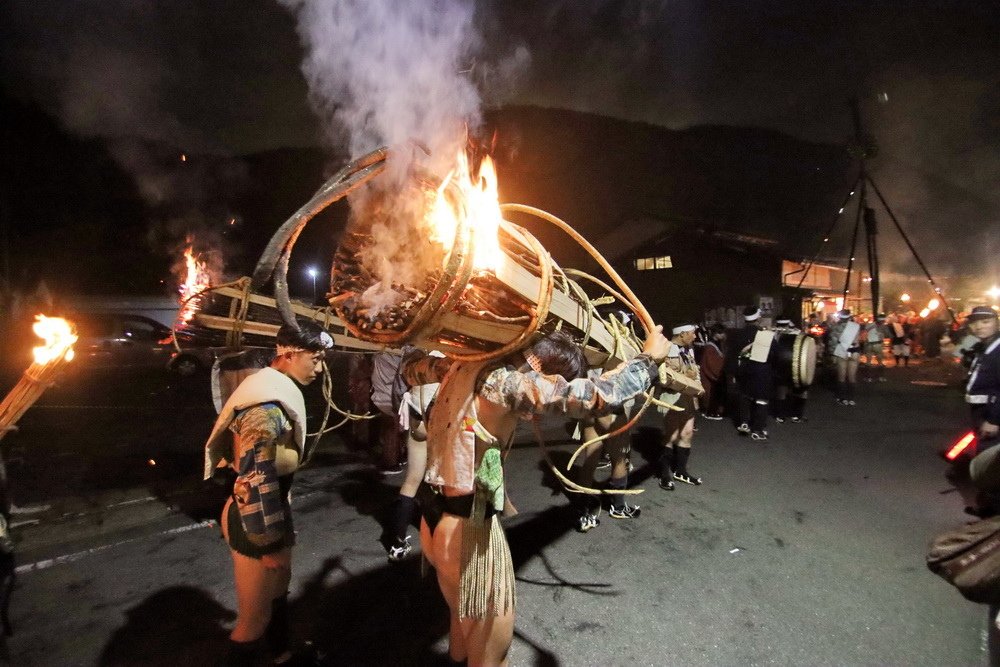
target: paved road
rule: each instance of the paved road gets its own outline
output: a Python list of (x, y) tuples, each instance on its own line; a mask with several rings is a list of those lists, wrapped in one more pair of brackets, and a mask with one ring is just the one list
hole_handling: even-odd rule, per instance
[[(691, 466), (707, 483), (666, 493), (657, 488), (642, 454), (652, 431), (637, 432), (634, 479), (648, 491), (637, 499), (644, 511), (637, 521), (614, 521), (604, 513), (600, 527), (584, 536), (571, 530), (572, 517), (533, 445), (516, 448), (509, 459), (509, 487), (521, 514), (506, 524), (518, 572), (518, 623), (512, 665), (977, 665), (984, 661), (985, 609), (967, 602), (923, 566), (929, 537), (964, 520), (958, 496), (948, 491), (936, 451), (963, 427), (964, 410), (957, 390), (911, 383), (945, 377), (940, 367), (890, 369), (887, 383), (864, 385), (859, 407), (837, 407), (826, 390), (815, 390), (806, 425), (772, 425), (772, 441), (762, 445), (737, 436), (728, 423), (700, 421)], [(19, 582), (11, 610), (17, 633), (10, 644), (16, 665), (210, 665), (218, 654), (234, 609), (229, 559), (214, 527), (202, 522), (205, 500), (141, 489), (109, 492), (74, 514), (49, 515), (22, 534)], [(331, 655), (331, 664), (434, 664), (444, 647), (446, 616), (431, 579), (420, 579), (419, 559), (389, 567), (376, 540), (382, 515), (401, 480), (377, 476), (363, 459), (331, 441), (314, 468), (299, 475), (294, 505), (299, 533), (292, 593), (292, 614), (299, 637), (310, 636)], [(561, 444), (552, 453), (564, 462), (572, 447)]]

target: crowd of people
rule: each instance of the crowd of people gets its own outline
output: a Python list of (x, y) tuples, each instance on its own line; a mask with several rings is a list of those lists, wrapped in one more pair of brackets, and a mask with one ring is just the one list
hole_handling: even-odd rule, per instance
[[(790, 375), (779, 357), (781, 336), (806, 336), (790, 319), (778, 319), (774, 328), (760, 326), (761, 310), (751, 306), (743, 312), (744, 326), (735, 330), (680, 322), (666, 337), (659, 326), (649, 333), (639, 356), (608, 368), (589, 368), (581, 346), (567, 332), (553, 332), (523, 351), (489, 362), (460, 362), (414, 348), (355, 358), (349, 383), (356, 410), (377, 409), (379, 427), (361, 434), (380, 454), (380, 467), (387, 475), (400, 471), (405, 447), (407, 476), (394, 503), (382, 539), (389, 561), (407, 559), (413, 548), (408, 530), (415, 513), (420, 515), (420, 544), (450, 611), (449, 659), (455, 664), (503, 665), (512, 640), (516, 597), (512, 558), (499, 519), (513, 509), (505, 492), (503, 464), (519, 420), (554, 414), (576, 423), (578, 436), (588, 443), (575, 474), (578, 487), (598, 492), (574, 494), (580, 533), (596, 528), (604, 505), (613, 519), (628, 520), (640, 517), (640, 508), (628, 502), (629, 435), (613, 435), (650, 393), (662, 415), (662, 450), (656, 462), (660, 489), (673, 492), (678, 484), (700, 486), (703, 480), (689, 469), (697, 415), (709, 420), (732, 419), (738, 433), (758, 442), (769, 439), (768, 420), (796, 423), (804, 420), (808, 386)], [(229, 665), (257, 664), (263, 655), (274, 664), (293, 664), (300, 658), (291, 651), (287, 599), (295, 534), (288, 497), (295, 469), (309, 456), (305, 441), (305, 407), (299, 385), (309, 384), (322, 372), (324, 355), (333, 345), (329, 335), (312, 322), (279, 330), (275, 355), (269, 367), (248, 376), (227, 399), (206, 446), (205, 477), (229, 473), (233, 489), (220, 524), (233, 561), (239, 619), (230, 636)], [(887, 340), (898, 365), (907, 363), (913, 331), (898, 319), (879, 314), (868, 322), (855, 322), (849, 311), (840, 311), (818, 336), (836, 383), (836, 399), (840, 405), (855, 406), (854, 386), (862, 357), (869, 368), (880, 373)], [(973, 368), (967, 396), (981, 438), (996, 438), (1000, 372), (995, 311), (974, 310), (968, 328), (978, 344), (970, 351)], [(991, 457), (974, 476), (990, 497), (1000, 497), (1000, 466)], [(705, 388), (700, 398), (670, 383), (660, 370), (661, 365)], [(604, 486), (595, 482), (595, 470), (603, 464), (612, 468)]]

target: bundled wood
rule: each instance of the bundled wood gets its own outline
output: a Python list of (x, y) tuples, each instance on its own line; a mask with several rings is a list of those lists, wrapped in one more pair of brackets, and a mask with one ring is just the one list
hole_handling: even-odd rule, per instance
[(72, 345), (78, 340), (72, 324), (60, 318), (49, 318), (39, 315), (34, 326), (35, 332), (46, 341), (46, 345), (35, 348), (35, 360), (24, 372), (18, 382), (0, 403), (0, 440), (10, 431), (15, 429), (17, 421), (38, 399), (51, 384), (64, 363), (73, 359)]

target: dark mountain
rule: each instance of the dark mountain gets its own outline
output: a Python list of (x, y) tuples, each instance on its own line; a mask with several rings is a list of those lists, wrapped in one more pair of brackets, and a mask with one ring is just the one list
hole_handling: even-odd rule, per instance
[[(186, 234), (193, 233), (199, 250), (219, 249), (228, 276), (248, 274), (272, 232), (308, 198), (345, 156), (331, 157), (318, 150), (284, 149), (240, 157), (188, 154), (181, 148), (132, 139), (84, 139), (70, 135), (42, 111), (0, 95), (4, 144), (0, 220), (8, 230), (11, 282), (27, 288), (43, 277), (55, 292), (142, 293), (170, 290), (170, 272)], [(779, 252), (810, 256), (851, 180), (849, 160), (843, 148), (799, 141), (776, 132), (750, 128), (701, 127), (680, 131), (568, 111), (513, 106), (487, 114), (487, 130), (494, 133), (502, 199), (541, 207), (567, 220), (611, 258), (624, 257), (636, 246), (678, 227), (721, 231), (773, 239)], [(304, 267), (312, 264), (325, 271), (347, 209), (340, 203), (311, 224), (296, 247), (290, 279), (293, 290), (304, 294), (309, 286)], [(583, 266), (586, 260), (561, 233), (525, 220), (562, 264)]]
[[(565, 219), (613, 258), (673, 228), (681, 227), (762, 237), (776, 242), (776, 250), (794, 257), (811, 254), (854, 178), (847, 152), (841, 147), (804, 142), (770, 130), (716, 126), (674, 131), (660, 127), (575, 112), (534, 108), (508, 108), (490, 115), (490, 126), (496, 130), (501, 194), (505, 200), (535, 205)], [(561, 249), (571, 250), (563, 237), (540, 231), (543, 242), (559, 258)], [(564, 262), (573, 264), (578, 256), (573, 251)], [(623, 230), (628, 229), (632, 239), (620, 239)]]

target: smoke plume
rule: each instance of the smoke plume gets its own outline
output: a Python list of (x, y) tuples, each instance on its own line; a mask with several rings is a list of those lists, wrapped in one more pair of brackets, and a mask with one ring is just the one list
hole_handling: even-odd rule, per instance
[(364, 248), (358, 258), (378, 280), (362, 299), (373, 314), (403, 298), (391, 289), (393, 282), (422, 288), (428, 273), (441, 266), (441, 249), (432, 248), (425, 230), (428, 199), (414, 184), (414, 175), (428, 176), (433, 188), (454, 166), (456, 156), (480, 124), (482, 99), (477, 81), (489, 87), (491, 102), (510, 88), (530, 59), (523, 46), (492, 63), (480, 60), (485, 43), (477, 27), (474, 4), (468, 0), (432, 0), (424, 3), (401, 0), (350, 0), (334, 3), (321, 0), (281, 0), (297, 17), (299, 34), (306, 52), (302, 70), (309, 86), (311, 102), (324, 124), (327, 139), (336, 146), (346, 143), (355, 158), (385, 144), (391, 148), (387, 171), (376, 187), (352, 198), (352, 227), (372, 236), (373, 244)]

